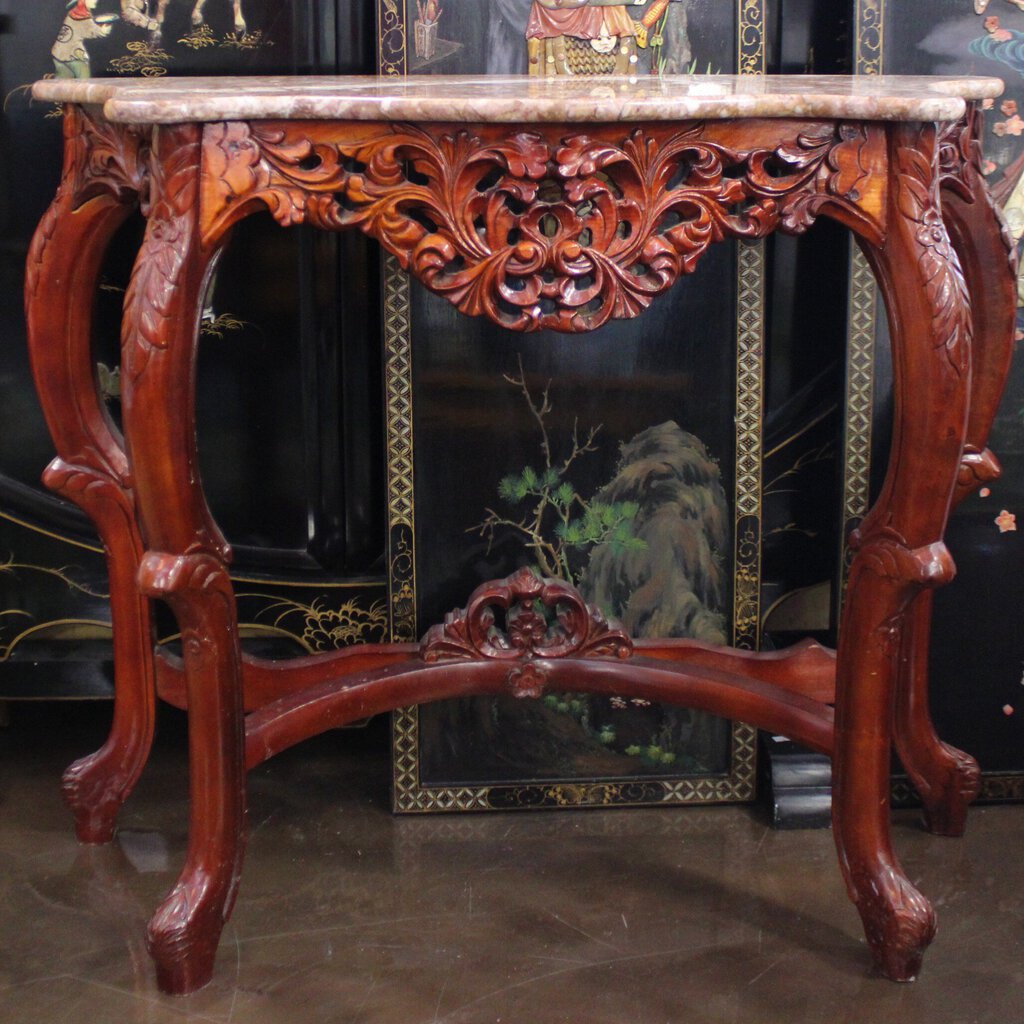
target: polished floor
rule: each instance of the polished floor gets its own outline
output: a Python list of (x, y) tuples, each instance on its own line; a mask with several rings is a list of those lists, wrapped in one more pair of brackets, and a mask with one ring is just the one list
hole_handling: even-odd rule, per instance
[(937, 905), (941, 927), (919, 980), (908, 986), (884, 981), (871, 970), (855, 912), (843, 893), (829, 832), (773, 832), (755, 808), (724, 808), (393, 818), (387, 806), (388, 767), (383, 729), (330, 734), (279, 757), (250, 777), (251, 839), (238, 906), (223, 935), (214, 982), (195, 996), (174, 999), (158, 993), (142, 938), (147, 914), (172, 882), (184, 850), (187, 786), (181, 721), (166, 719), (153, 763), (125, 811), (119, 844), (100, 849), (76, 845), (56, 789), (63, 762), (97, 744), (104, 730), (102, 705), (16, 705), (0, 739), (0, 1017), (3, 1024), (77, 1024), (193, 1022), (368, 1024), (885, 1024), (1024, 1024), (1024, 806), (977, 808), (965, 840), (942, 840), (922, 833), (913, 814), (896, 815), (896, 840), (908, 873)]

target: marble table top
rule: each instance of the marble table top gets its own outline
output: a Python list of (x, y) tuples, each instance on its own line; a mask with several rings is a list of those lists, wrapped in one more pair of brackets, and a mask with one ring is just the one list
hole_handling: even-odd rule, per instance
[(346, 77), (342, 76), (97, 79), (47, 79), (34, 84), (33, 97), (54, 102), (102, 105), (105, 118), (115, 122), (145, 124), (262, 119), (303, 119), (519, 123), (526, 122), (615, 122), (756, 117), (811, 117), (909, 121), (950, 121), (962, 117), (966, 100), (996, 97), (1004, 87), (998, 78), (953, 78), (897, 76), (761, 76), (699, 75), (695, 76), (630, 76), (572, 77), (480, 76)]

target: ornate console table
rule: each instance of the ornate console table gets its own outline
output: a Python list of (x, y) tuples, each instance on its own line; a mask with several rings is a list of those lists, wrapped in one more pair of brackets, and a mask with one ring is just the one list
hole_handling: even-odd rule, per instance
[[(835, 771), (834, 824), (841, 868), (880, 969), (893, 980), (913, 979), (936, 926), (931, 906), (905, 877), (889, 840), (888, 774), (893, 741), (921, 793), (932, 831), (957, 836), (979, 781), (975, 762), (937, 739), (926, 706), (930, 591), (955, 573), (942, 539), (951, 503), (999, 472), (985, 442), (1009, 364), (1015, 299), (1012, 251), (981, 180), (978, 101), (999, 94), (998, 80), (735, 78), (671, 79), (245, 79), (40, 82), (35, 97), (65, 103), (65, 174), (28, 256), (27, 313), (37, 384), (58, 452), (45, 481), (91, 515), (108, 551), (116, 645), (117, 697), (111, 737), (101, 750), (69, 768), (63, 786), (83, 842), (106, 842), (149, 753), (157, 695), (190, 713), (191, 829), (185, 869), (150, 923), (149, 939), (162, 989), (184, 994), (206, 983), (239, 880), (245, 836), (245, 770), (311, 734), (394, 707), (459, 695), (508, 692), (527, 698), (562, 689), (617, 693), (703, 709), (787, 735), (831, 756)], [(819, 215), (835, 218), (854, 232), (882, 285), (892, 330), (897, 400), (892, 460), (882, 493), (859, 533), (837, 654), (811, 644), (762, 656), (682, 640), (632, 641), (568, 586), (524, 571), (481, 587), (418, 645), (372, 645), (280, 664), (248, 658), (239, 648), (227, 544), (208, 510), (197, 470), (194, 412), (196, 330), (207, 283), (235, 222), (264, 207), (281, 223), (364, 230), (458, 309), (516, 330), (588, 331), (613, 318), (637, 317), (717, 240), (806, 230)], [(123, 440), (107, 416), (94, 379), (89, 322), (101, 259), (112, 233), (137, 204), (149, 221), (125, 305), (123, 333)], [(181, 624), (183, 657), (154, 650), (150, 601), (166, 600)]]

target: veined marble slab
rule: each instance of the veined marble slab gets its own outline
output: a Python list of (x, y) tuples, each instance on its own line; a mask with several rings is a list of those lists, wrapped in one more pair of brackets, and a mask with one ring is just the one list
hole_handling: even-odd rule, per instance
[(525, 76), (295, 77), (144, 78), (132, 79), (48, 79), (35, 83), (32, 94), (41, 101), (101, 105), (110, 121), (143, 124), (262, 119), (470, 122), (619, 122), (757, 117), (797, 117), (908, 121), (950, 121), (962, 117), (966, 101), (999, 96), (1004, 84), (997, 78), (954, 78), (910, 76), (758, 76), (700, 75), (696, 76), (657, 76), (529, 77)]

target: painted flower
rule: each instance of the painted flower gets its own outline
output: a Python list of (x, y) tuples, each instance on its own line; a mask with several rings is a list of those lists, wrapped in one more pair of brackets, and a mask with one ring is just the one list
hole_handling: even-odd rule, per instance
[(1003, 508), (1000, 513), (994, 520), (999, 529), (1000, 533), (1012, 532), (1017, 530), (1016, 519), (1016, 515)]
[(998, 165), (993, 161), (989, 160), (985, 160), (983, 164), (983, 173), (986, 175), (990, 175), (998, 169)]
[(1007, 122), (996, 122), (992, 128), (993, 134), (1000, 137), (1006, 136), (1007, 131)]
[(1005, 122), (1005, 130), (1007, 135), (1020, 136), (1024, 131), (1024, 122), (1019, 115), (1015, 114)]
[(982, 487), (979, 492), (979, 497), (984, 498), (988, 498), (991, 494), (991, 489), (987, 487)]
[(1013, 715), (1015, 708), (1009, 704), (1005, 704), (1002, 709), (1004, 715), (1009, 716)]
[(994, 98), (985, 98), (982, 102), (982, 110), (990, 110), (994, 108)]
[(1002, 102), (1000, 106), (1001, 112), (1008, 117), (1018, 113), (1018, 106), (1016, 101), (1012, 99), (1007, 99)]

